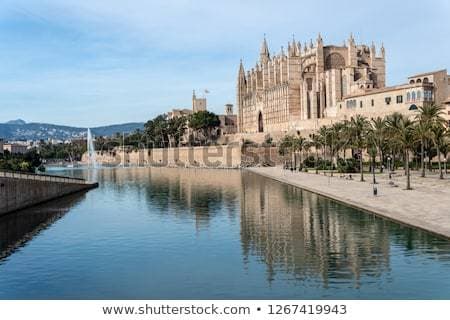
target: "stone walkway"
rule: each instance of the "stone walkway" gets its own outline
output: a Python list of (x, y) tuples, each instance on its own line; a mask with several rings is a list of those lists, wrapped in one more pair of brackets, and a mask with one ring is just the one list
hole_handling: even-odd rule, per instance
[(348, 180), (335, 173), (333, 178), (322, 174), (293, 172), (277, 167), (260, 167), (256, 168), (250, 168), (246, 170), (325, 196), (357, 208), (368, 211), (401, 223), (429, 231), (450, 239), (450, 179), (439, 180), (436, 174), (425, 178), (420, 178), (417, 174), (413, 174), (411, 181), (412, 190), (405, 190), (406, 180), (403, 172), (397, 171), (392, 180), (397, 187), (390, 185), (388, 174), (377, 174), (377, 185), (378, 195), (374, 197), (373, 192), (372, 176), (368, 174), (365, 177), (366, 182), (359, 182), (360, 174), (352, 174), (354, 180)]

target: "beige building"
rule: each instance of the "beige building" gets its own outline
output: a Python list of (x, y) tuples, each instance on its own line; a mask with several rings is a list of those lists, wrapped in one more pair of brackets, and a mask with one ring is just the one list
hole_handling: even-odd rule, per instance
[(10, 154), (24, 154), (27, 152), (28, 148), (26, 145), (16, 144), (11, 143), (7, 143), (3, 145), (3, 150), (5, 151), (9, 151)]
[[(225, 104), (225, 113), (218, 116), (220, 123), (216, 133), (218, 137), (229, 135), (237, 133), (237, 115), (234, 114), (233, 108), (233, 104)], [(174, 109), (167, 113), (168, 119), (171, 119), (183, 116), (187, 117), (197, 112), (202, 111), (207, 111), (207, 101), (206, 97), (197, 98), (195, 91), (193, 91), (192, 100), (192, 109)], [(188, 145), (191, 137), (194, 132), (188, 127), (180, 142), (182, 146), (183, 145)]]
[(192, 110), (188, 109), (171, 109), (173, 110), (167, 113), (168, 119), (171, 119), (180, 117), (184, 116), (186, 117), (192, 114), (193, 113)]
[(406, 84), (386, 88), (385, 61), (385, 50), (382, 45), (378, 53), (374, 44), (370, 46), (355, 43), (353, 36), (349, 37), (347, 43), (341, 46), (324, 45), (320, 34), (315, 43), (302, 46), (294, 41), (288, 43), (287, 55), (283, 50), (276, 56), (270, 56), (266, 39), (262, 43), (259, 60), (254, 68), (246, 72), (242, 63), (239, 68), (237, 84), (238, 131), (247, 135), (261, 132), (272, 134), (293, 131), (307, 132), (315, 130), (324, 125), (350, 118), (354, 115), (359, 114), (372, 118), (397, 112), (411, 114), (425, 103), (436, 103), (448, 106), (447, 116), (450, 120), (450, 80), (446, 70), (424, 73), (409, 77)]
[(226, 104), (225, 107), (225, 114), (221, 115), (218, 116), (220, 121), (220, 125), (219, 130), (220, 130), (219, 135), (226, 135), (233, 134), (237, 133), (237, 115), (234, 114), (233, 109), (233, 105), (231, 104)]
[(206, 111), (207, 109), (207, 101), (206, 97), (198, 98), (196, 97), (195, 90), (193, 91), (192, 102), (192, 108), (193, 112)]

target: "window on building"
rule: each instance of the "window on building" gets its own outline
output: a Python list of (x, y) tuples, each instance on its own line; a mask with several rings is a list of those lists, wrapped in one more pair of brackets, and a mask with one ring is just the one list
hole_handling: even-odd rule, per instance
[(406, 96), (406, 100), (408, 103), (411, 99), (411, 94), (408, 92)]
[(363, 101), (360, 101), (360, 108), (363, 108)]
[(386, 97), (385, 100), (386, 105), (390, 105), (391, 101), (391, 97)]
[(416, 99), (416, 94), (414, 90), (411, 95), (412, 102), (413, 101), (417, 100)]
[(423, 80), (423, 83), (428, 83), (429, 81), (429, 80), (426, 76)]
[(420, 102), (421, 98), (421, 93), (419, 90), (417, 93), (417, 100), (419, 100)]
[(310, 91), (312, 90), (313, 80), (312, 78), (307, 78), (307, 90)]
[(397, 104), (402, 103), (403, 103), (403, 96), (402, 95), (398, 95), (396, 98), (396, 100)]
[(371, 106), (374, 106), (374, 99), (371, 99)]

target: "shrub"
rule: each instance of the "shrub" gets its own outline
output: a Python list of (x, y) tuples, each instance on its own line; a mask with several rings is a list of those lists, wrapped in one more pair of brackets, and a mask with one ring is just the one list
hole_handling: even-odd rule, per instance
[(314, 168), (316, 163), (315, 162), (315, 157), (313, 156), (309, 156), (303, 161), (303, 165), (308, 168)]
[(359, 164), (357, 160), (353, 158), (345, 159), (339, 158), (337, 162), (338, 172), (343, 173), (355, 173), (359, 171)]

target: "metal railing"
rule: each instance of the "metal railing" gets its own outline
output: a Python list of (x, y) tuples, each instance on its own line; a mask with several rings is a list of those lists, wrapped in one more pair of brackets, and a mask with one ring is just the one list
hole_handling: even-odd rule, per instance
[(0, 170), (0, 177), (11, 178), (42, 181), (56, 182), (65, 183), (88, 184), (90, 183), (84, 179), (61, 176), (50, 175), (42, 174), (29, 173), (13, 171), (4, 170)]

